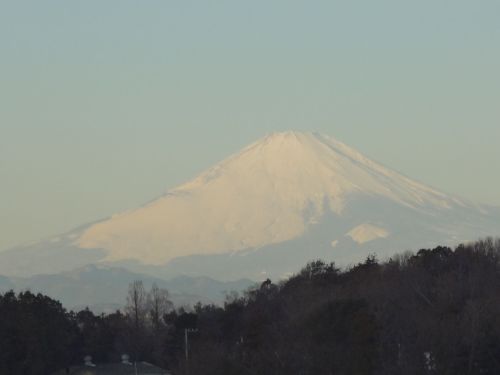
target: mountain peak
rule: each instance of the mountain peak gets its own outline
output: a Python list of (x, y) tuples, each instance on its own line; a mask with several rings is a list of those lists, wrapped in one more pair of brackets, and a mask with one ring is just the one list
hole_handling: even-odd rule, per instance
[(139, 258), (148, 263), (164, 262), (183, 255), (224, 253), (286, 241), (297, 237), (306, 232), (311, 222), (317, 222), (329, 212), (341, 216), (351, 197), (355, 196), (378, 197), (412, 209), (447, 209), (457, 203), (444, 194), (409, 179), (373, 161), (346, 145), (330, 137), (316, 133), (289, 131), (270, 134), (219, 163), (188, 183), (170, 190), (162, 197), (141, 208), (123, 213), (90, 227), (77, 241), (79, 247), (105, 249), (109, 250), (108, 260), (131, 259)]
[(347, 157), (355, 161), (366, 163), (370, 160), (354, 149), (332, 137), (316, 132), (288, 131), (282, 132), (274, 132), (264, 137), (242, 150), (240, 154), (253, 150), (261, 153), (263, 149), (274, 150), (276, 154), (268, 154), (267, 156), (273, 158), (279, 158), (290, 157), (286, 153), (292, 153), (297, 152), (301, 154), (307, 150), (320, 158), (326, 157), (331, 158)]
[[(272, 145), (295, 144), (301, 144), (305, 146), (313, 142), (321, 142), (325, 138), (331, 138), (329, 139), (334, 140), (333, 138), (325, 136), (321, 134), (316, 132), (311, 132), (299, 131), (289, 130), (291, 131), (273, 132), (256, 141), (254, 144), (265, 145)], [(252, 145), (248, 146), (251, 147)]]
[[(229, 272), (229, 264), (238, 264), (254, 270), (243, 274), (249, 276), (254, 271), (289, 272), (310, 259), (318, 258), (359, 260), (360, 252), (395, 251), (414, 246), (428, 246), (429, 242), (444, 244), (474, 237), (496, 233), (487, 228), (497, 228), (498, 219), (492, 220), (488, 212), (415, 181), (374, 161), (334, 138), (316, 133), (289, 131), (269, 134), (219, 163), (188, 183), (170, 190), (163, 196), (139, 208), (114, 215), (107, 219), (62, 236), (55, 241), (51, 240), (4, 255), (4, 263), (12, 267), (11, 257), (18, 259), (24, 254), (33, 254), (15, 266), (23, 270), (33, 266), (29, 259), (42, 259), (41, 254), (59, 254), (58, 259), (71, 259), (72, 264), (85, 265), (90, 257), (96, 261), (123, 264), (169, 265), (177, 273), (184, 263), (184, 272), (191, 273), (193, 268), (205, 269), (215, 263), (214, 273)], [(54, 267), (54, 261), (47, 256), (47, 267)], [(488, 229), (479, 233), (480, 223)]]
[(313, 132), (309, 132), (299, 131), (289, 130), (291, 131), (273, 132), (265, 136), (255, 143), (268, 143), (266, 144), (275, 143), (302, 143), (315, 138), (322, 138), (321, 134)]

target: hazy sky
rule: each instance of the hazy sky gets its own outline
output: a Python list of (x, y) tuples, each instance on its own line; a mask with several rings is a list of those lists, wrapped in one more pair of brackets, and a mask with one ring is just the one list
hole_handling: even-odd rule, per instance
[(213, 1), (166, 0), (0, 1), (0, 249), (42, 238), (144, 203), (267, 133), (287, 129), (319, 131), (333, 136), (386, 165), (432, 186), (476, 201), (500, 205), (500, 0), (340, 1), (289, 0)]

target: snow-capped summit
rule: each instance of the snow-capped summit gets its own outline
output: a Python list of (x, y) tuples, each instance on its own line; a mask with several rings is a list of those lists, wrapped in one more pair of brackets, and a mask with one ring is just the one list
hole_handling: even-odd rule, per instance
[[(268, 135), (219, 163), (188, 183), (170, 190), (161, 197), (142, 207), (122, 213), (66, 236), (66, 244), (72, 251), (99, 251), (98, 262), (134, 262), (149, 265), (174, 264), (189, 274), (206, 262), (227, 262), (227, 256), (237, 255), (242, 268), (246, 261), (254, 264), (256, 269), (266, 266), (268, 273), (296, 270), (301, 264), (296, 263), (319, 257), (353, 261), (370, 251), (391, 252), (438, 243), (452, 243), (495, 233), (493, 214), (466, 201), (443, 193), (402, 175), (371, 160), (357, 151), (333, 138), (315, 133), (285, 132)], [(273, 261), (269, 260), (269, 254), (278, 254)], [(240, 276), (250, 277), (254, 274), (244, 273)], [(191, 263), (196, 258), (201, 263)]]
[(458, 200), (409, 179), (372, 161), (358, 152), (333, 138), (311, 133), (287, 132), (272, 134), (256, 142), (211, 168), (193, 181), (169, 191), (162, 197), (141, 208), (118, 215), (91, 227), (75, 242), (81, 248), (102, 248), (108, 251), (107, 260), (140, 259), (147, 263), (158, 264), (180, 256), (199, 254), (220, 254), (287, 241), (302, 235), (312, 223), (319, 221), (326, 211), (331, 211), (340, 217), (349, 200), (359, 195), (383, 198), (415, 210), (438, 209), (448, 209), (462, 203)]

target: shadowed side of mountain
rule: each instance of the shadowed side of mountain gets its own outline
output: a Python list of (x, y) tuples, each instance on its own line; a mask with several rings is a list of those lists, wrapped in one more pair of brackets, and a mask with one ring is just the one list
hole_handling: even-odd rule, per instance
[(276, 280), (286, 278), (296, 271), (298, 267), (312, 260), (321, 259), (334, 262), (341, 268), (364, 261), (368, 255), (376, 254), (379, 259), (385, 259), (396, 253), (408, 250), (417, 251), (422, 248), (430, 248), (440, 245), (452, 246), (491, 236), (496, 238), (500, 219), (500, 210), (493, 210), (487, 214), (463, 208), (448, 212), (443, 216), (427, 212), (419, 212), (386, 199), (375, 199), (367, 197), (356, 197), (349, 204), (342, 216), (332, 213), (326, 213), (319, 222), (310, 225), (304, 235), (296, 239), (266, 246), (255, 249), (251, 248), (229, 254), (197, 255), (176, 258), (164, 265), (153, 266), (134, 261), (116, 262), (117, 265), (139, 272), (163, 278), (170, 278), (180, 274), (192, 276), (204, 275), (221, 280), (233, 280), (242, 277), (260, 281), (269, 278)]
[(81, 249), (70, 244), (51, 244), (42, 243), (32, 246), (12, 249), (0, 253), (0, 273), (9, 276), (22, 276), (27, 277), (36, 274), (49, 274), (66, 271), (70, 269), (101, 261), (105, 256), (105, 251), (101, 249)]
[(99, 222), (95, 222), (83, 225), (67, 233), (36, 242), (22, 245), (6, 250), (0, 252), (0, 275), (20, 277), (27, 277), (42, 274), (52, 274), (64, 272), (90, 264), (97, 263), (106, 257), (106, 251), (103, 249), (81, 249), (75, 244), (75, 240), (87, 229)]

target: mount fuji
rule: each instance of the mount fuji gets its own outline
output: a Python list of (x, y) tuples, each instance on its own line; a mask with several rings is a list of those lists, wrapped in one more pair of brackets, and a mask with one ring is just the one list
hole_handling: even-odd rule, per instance
[(102, 221), (83, 226), (71, 232), (36, 243), (0, 252), (0, 274), (11, 276), (28, 276), (64, 272), (91, 264), (110, 267), (117, 266), (157, 277), (173, 277), (178, 275), (209, 276), (223, 281), (245, 277), (254, 280), (286, 277), (310, 260), (319, 258), (345, 265), (363, 260), (367, 255), (376, 253), (380, 259), (401, 251), (439, 245), (453, 245), (482, 237), (500, 235), (500, 208), (475, 204), (461, 198), (446, 194), (409, 178), (374, 161), (348, 146), (330, 137), (314, 133), (284, 132), (266, 136), (211, 168), (192, 181), (168, 191), (162, 196), (141, 207), (114, 215)]

